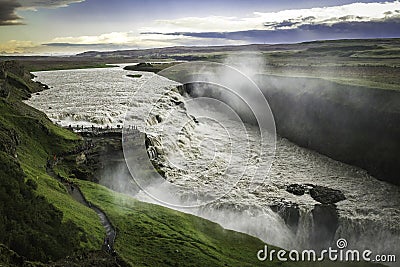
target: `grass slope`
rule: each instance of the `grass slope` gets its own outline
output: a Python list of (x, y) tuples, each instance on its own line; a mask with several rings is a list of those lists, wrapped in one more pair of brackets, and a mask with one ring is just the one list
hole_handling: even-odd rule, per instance
[[(26, 176), (26, 180), (31, 179), (37, 183), (37, 194), (43, 196), (58, 209), (63, 212), (63, 221), (73, 220), (82, 230), (82, 246), (97, 250), (100, 246), (105, 232), (101, 225), (95, 212), (73, 200), (64, 187), (57, 181), (46, 173), (45, 167), (48, 155), (58, 154), (71, 149), (77, 145), (78, 137), (69, 132), (54, 125), (38, 112), (25, 106), (26, 110), (31, 110), (30, 116), (24, 115), (20, 115), (13, 107), (4, 102), (0, 104), (0, 111), (2, 115), (0, 119), (1, 123), (11, 129), (14, 129), (21, 140), (21, 144), (17, 149), (17, 156), (21, 166)], [(20, 107), (25, 104), (18, 103)]]
[(105, 232), (101, 225), (95, 212), (79, 204), (69, 196), (65, 189), (56, 181), (47, 175), (45, 168), (48, 156), (71, 150), (81, 142), (79, 137), (74, 134), (56, 126), (42, 113), (22, 103), (21, 99), (25, 99), (29, 94), (42, 89), (39, 85), (30, 81), (31, 76), (19, 65), (11, 62), (1, 64), (0, 89), (7, 93), (5, 98), (0, 98), (0, 210), (1, 220), (0, 231), (2, 235), (0, 241), (26, 259), (38, 261), (56, 260), (74, 252), (84, 249), (100, 249)]
[[(115, 248), (124, 260), (135, 266), (325, 266), (375, 266), (371, 264), (359, 263), (341, 263), (327, 262), (319, 263), (297, 262), (262, 262), (258, 261), (256, 253), (264, 247), (264, 242), (255, 237), (222, 228), (220, 225), (201, 218), (152, 204), (141, 202), (129, 196), (112, 191), (100, 185), (85, 181), (77, 181), (87, 199), (104, 210), (113, 224), (118, 228)], [(269, 249), (276, 248), (269, 245)]]

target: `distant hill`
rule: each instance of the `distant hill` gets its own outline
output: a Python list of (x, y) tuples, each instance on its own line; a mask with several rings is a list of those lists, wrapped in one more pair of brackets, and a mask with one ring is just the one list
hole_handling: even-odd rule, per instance
[(155, 58), (171, 58), (185, 60), (185, 58), (182, 54), (192, 55), (192, 57), (186, 57), (186, 60), (200, 59), (208, 57), (195, 56), (196, 54), (221, 52), (250, 51), (270, 52), (275, 51), (286, 51), (302, 49), (306, 49), (324, 46), (328, 47), (333, 46), (344, 45), (355, 48), (353, 44), (362, 44), (358, 45), (360, 49), (371, 48), (371, 45), (400, 45), (400, 38), (395, 38), (393, 39), (361, 39), (339, 40), (335, 40), (319, 41), (299, 43), (289, 44), (260, 44), (240, 45), (218, 46), (179, 46), (159, 48), (122, 50), (102, 52), (96, 51), (90, 51), (82, 53), (76, 55), (76, 57), (81, 57), (114, 58), (118, 57), (125, 58), (138, 58), (142, 57)]

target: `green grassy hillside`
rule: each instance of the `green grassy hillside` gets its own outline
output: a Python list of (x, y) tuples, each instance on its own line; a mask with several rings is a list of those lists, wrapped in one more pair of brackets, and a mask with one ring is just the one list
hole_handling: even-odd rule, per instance
[(57, 127), (42, 113), (22, 103), (21, 99), (28, 97), (32, 93), (42, 89), (40, 85), (30, 81), (30, 75), (17, 64), (11, 62), (1, 63), (1, 90), (7, 92), (0, 100), (0, 200), (0, 242), (28, 260), (37, 261), (57, 260), (82, 249), (97, 249), (101, 247), (104, 231), (95, 212), (75, 202), (61, 185), (46, 174), (45, 166), (49, 155), (59, 154), (72, 149), (80, 143), (79, 137), (63, 129)]
[[(125, 261), (135, 266), (308, 266), (313, 267), (322, 266), (326, 267), (333, 266), (381, 266), (372, 264), (360, 263), (346, 263), (324, 262), (315, 263), (305, 262), (267, 262), (259, 262), (256, 255), (259, 250), (263, 248), (265, 243), (259, 239), (242, 233), (224, 229), (220, 225), (204, 219), (156, 205), (138, 201), (132, 197), (112, 191), (103, 186), (85, 181), (77, 181), (87, 199), (104, 210), (113, 224), (118, 228), (115, 248)], [(277, 249), (269, 245), (269, 249)]]

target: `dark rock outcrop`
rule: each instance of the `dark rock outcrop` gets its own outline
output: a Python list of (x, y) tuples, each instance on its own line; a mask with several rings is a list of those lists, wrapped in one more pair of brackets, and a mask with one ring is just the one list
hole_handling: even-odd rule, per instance
[(141, 62), (143, 63), (139, 63), (136, 65), (129, 65), (124, 67), (124, 70), (138, 71), (151, 72), (157, 73), (158, 72), (170, 65), (168, 64), (160, 64), (156, 63), (150, 64), (152, 63)]
[(309, 184), (291, 184), (287, 186), (286, 191), (295, 195), (302, 196), (300, 195), (309, 194), (316, 201), (317, 201), (323, 204), (334, 204), (338, 202), (346, 199), (345, 195), (339, 190), (317, 185)]
[(45, 86), (45, 85), (31, 80), (33, 77), (21, 64), (16, 61), (8, 60), (10, 61), (0, 61), (0, 97), (5, 98), (9, 96), (12, 90), (12, 95), (16, 96), (19, 99), (28, 99), (32, 93), (40, 91), (49, 88)]
[(5, 66), (6, 65), (2, 64), (0, 66), (0, 79), (6, 79), (7, 75), (6, 73)]
[(7, 98), (10, 92), (10, 89), (8, 85), (5, 80), (0, 80), (0, 97), (3, 98)]
[(36, 81), (34, 82), (44, 90), (48, 90), (49, 88), (49, 86), (38, 81)]
[(346, 199), (346, 198), (343, 193), (339, 190), (333, 189), (327, 187), (319, 186), (314, 186), (310, 191), (310, 196), (315, 200), (323, 204), (333, 204)]
[(20, 139), (17, 132), (14, 129), (10, 129), (6, 127), (0, 123), (0, 139), (2, 140), (0, 143), (0, 151), (3, 151), (8, 154), (14, 157), (16, 154), (17, 147), (20, 143)]
[(304, 195), (306, 191), (306, 186), (299, 184), (292, 184), (288, 186), (287, 185), (286, 191), (295, 195)]

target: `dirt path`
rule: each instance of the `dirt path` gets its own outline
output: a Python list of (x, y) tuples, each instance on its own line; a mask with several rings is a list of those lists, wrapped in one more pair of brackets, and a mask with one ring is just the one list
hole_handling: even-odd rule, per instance
[(74, 199), (80, 203), (90, 208), (96, 212), (99, 217), (101, 223), (106, 231), (106, 235), (104, 239), (103, 249), (109, 252), (113, 252), (113, 247), (116, 235), (116, 231), (107, 216), (101, 209), (87, 201), (80, 189), (77, 185), (69, 183), (60, 176), (55, 173), (52, 167), (48, 166), (47, 165), (46, 170), (49, 175), (57, 180), (65, 186), (68, 192), (72, 197)]

